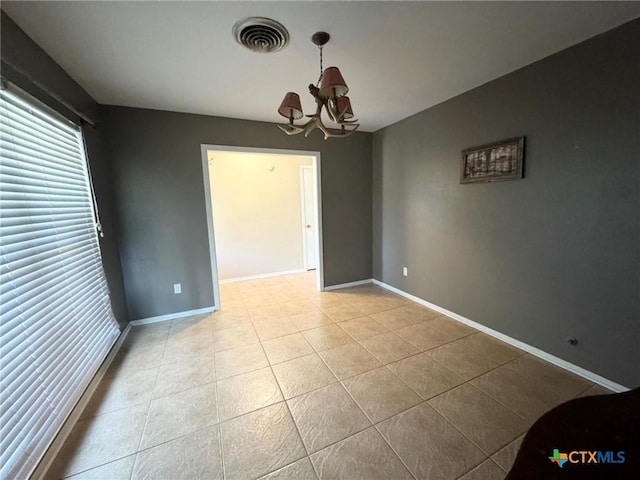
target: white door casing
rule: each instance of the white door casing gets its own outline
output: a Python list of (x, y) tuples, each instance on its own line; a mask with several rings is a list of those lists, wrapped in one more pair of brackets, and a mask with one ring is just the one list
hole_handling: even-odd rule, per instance
[(301, 184), (301, 205), (302, 217), (304, 264), (306, 270), (312, 270), (317, 268), (317, 247), (316, 243), (317, 231), (317, 226), (315, 198), (314, 187), (315, 189), (314, 169), (310, 166), (300, 166)]

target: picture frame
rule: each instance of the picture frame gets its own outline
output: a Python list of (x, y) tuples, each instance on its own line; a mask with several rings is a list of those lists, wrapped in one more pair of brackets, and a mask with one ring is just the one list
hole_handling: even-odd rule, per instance
[(460, 173), (460, 184), (475, 183), (481, 183), (511, 180), (517, 180), (523, 178), (524, 142), (525, 136), (520, 136), (501, 141), (462, 150)]

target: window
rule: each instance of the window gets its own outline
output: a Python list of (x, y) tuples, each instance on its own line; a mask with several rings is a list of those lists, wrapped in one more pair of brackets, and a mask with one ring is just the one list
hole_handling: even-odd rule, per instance
[(112, 311), (97, 238), (93, 199), (84, 152), (83, 138), (80, 130), (35, 107), (20, 96), (6, 89), (0, 92), (0, 421), (0, 478), (27, 478), (33, 471), (119, 335), (119, 328)]

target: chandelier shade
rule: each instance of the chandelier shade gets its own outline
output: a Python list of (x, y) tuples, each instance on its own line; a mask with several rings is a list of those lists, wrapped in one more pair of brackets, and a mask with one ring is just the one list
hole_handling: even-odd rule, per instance
[(336, 103), (337, 111), (340, 116), (341, 113), (342, 118), (346, 120), (353, 118), (353, 111), (351, 105), (350, 100), (348, 96), (344, 96), (336, 98)]
[(291, 120), (296, 119), (302, 118), (303, 114), (301, 103), (300, 99), (298, 94), (294, 92), (287, 92), (277, 112), (284, 117)]
[(347, 94), (349, 90), (343, 77), (340, 71), (337, 67), (328, 67), (323, 74), (319, 93), (324, 98), (334, 98), (341, 97)]

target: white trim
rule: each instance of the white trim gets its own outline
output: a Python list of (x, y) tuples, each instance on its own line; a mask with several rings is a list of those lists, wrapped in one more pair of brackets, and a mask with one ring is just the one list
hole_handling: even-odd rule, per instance
[(629, 388), (614, 382), (595, 373), (578, 366), (537, 348), (460, 315), (456, 313), (422, 299), (378, 280), (373, 279), (373, 283), (397, 294), (449, 317), (459, 322), (474, 328), (484, 333), (533, 355), (559, 367), (609, 389), (615, 392), (621, 392), (628, 391)]
[(316, 245), (318, 250), (316, 274), (316, 284), (319, 291), (324, 289), (323, 247), (322, 228), (321, 169), (321, 153), (317, 151), (294, 150), (252, 147), (232, 146), (205, 144), (201, 144), (201, 151), (205, 197), (211, 264), (212, 280), (214, 288), (214, 303), (219, 309), (219, 285), (216, 256), (212, 206), (208, 162), (208, 151), (226, 152), (261, 153), (283, 155), (308, 156), (312, 157), (312, 163), (315, 173), (316, 183), (314, 191), (317, 209), (316, 216)]
[(33, 473), (30, 478), (32, 480), (43, 480), (48, 477), (48, 472), (83, 412), (118, 352), (131, 329), (131, 325), (129, 322), (118, 338), (105, 359), (78, 401), (50, 446)]
[(222, 152), (251, 153), (261, 154), (260, 153), (280, 155), (310, 156), (318, 155), (321, 152), (313, 151), (301, 150), (279, 149), (255, 147), (234, 146), (224, 145), (202, 144), (200, 146), (206, 150), (210, 150)]
[(197, 315), (209, 313), (219, 310), (219, 308), (215, 306), (186, 311), (179, 312), (136, 320), (131, 321), (129, 325), (136, 326), (160, 322), (176, 319)]
[(274, 277), (279, 276), (293, 274), (304, 273), (308, 270), (304, 269), (298, 269), (294, 270), (268, 273), (242, 277), (239, 277), (228, 279), (218, 281), (221, 285), (224, 284), (233, 283), (243, 281)]
[(316, 204), (315, 218), (316, 230), (317, 263), (316, 272), (316, 287), (318, 291), (324, 290), (325, 286), (324, 274), (323, 241), (322, 203), (321, 176), (321, 153), (316, 151), (315, 158), (311, 161), (314, 168), (315, 175), (314, 196)]
[(376, 280), (370, 279), (364, 279), (366, 280), (362, 280), (345, 283), (332, 285), (324, 287), (324, 291), (330, 291), (344, 288), (373, 283)]
[(308, 271), (307, 250), (306, 232), (305, 197), (304, 174), (304, 168), (311, 168), (313, 173), (313, 167), (301, 165), (299, 167), (300, 193), (301, 221), (302, 235), (303, 263), (303, 268)]
[(207, 228), (209, 245), (210, 261), (213, 289), (214, 305), (218, 310), (220, 307), (220, 302), (218, 276), (214, 229), (213, 220), (213, 210), (211, 194), (208, 156), (207, 154), (208, 150), (205, 145), (201, 145), (201, 153), (203, 176), (205, 199), (205, 206), (207, 218)]
[[(310, 223), (316, 226), (314, 230), (315, 244), (318, 245), (318, 206), (316, 172), (313, 160), (311, 165), (299, 165), (300, 189), (301, 223), (302, 233), (303, 263), (304, 269), (308, 271), (310, 268), (308, 261), (307, 236), (307, 230), (306, 225)], [(311, 219), (307, 219), (306, 210), (306, 192), (305, 173), (308, 169), (311, 173), (311, 183), (313, 207), (312, 209), (313, 213)], [(319, 262), (319, 249), (315, 248), (316, 257), (315, 261), (316, 265), (311, 268), (317, 271)], [(318, 282), (317, 288), (321, 291), (321, 286)]]

